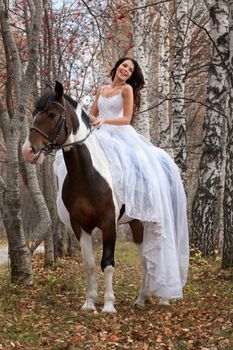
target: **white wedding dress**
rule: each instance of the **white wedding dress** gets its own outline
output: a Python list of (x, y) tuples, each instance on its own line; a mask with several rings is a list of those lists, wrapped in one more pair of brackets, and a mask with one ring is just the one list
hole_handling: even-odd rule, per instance
[[(186, 207), (186, 197), (178, 168), (170, 156), (163, 150), (154, 146), (146, 139), (135, 131), (131, 125), (113, 125), (103, 124), (100, 129), (95, 129), (94, 133), (101, 145), (109, 161), (115, 193), (120, 203), (125, 204), (125, 212), (128, 217), (141, 220), (144, 225), (144, 238), (142, 250), (142, 254), (145, 258), (148, 272), (148, 291), (164, 299), (182, 298), (182, 289), (187, 279), (189, 256), (189, 249)], [(120, 118), (123, 114), (123, 97), (121, 93), (110, 97), (99, 96), (98, 102), (99, 116), (105, 119)], [(59, 174), (58, 168), (55, 160), (55, 172)]]

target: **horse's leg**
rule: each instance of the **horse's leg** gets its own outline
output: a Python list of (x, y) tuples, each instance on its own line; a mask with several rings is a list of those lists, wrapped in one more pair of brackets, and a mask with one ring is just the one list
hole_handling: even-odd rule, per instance
[(150, 298), (147, 291), (148, 273), (147, 272), (146, 260), (142, 255), (142, 244), (138, 245), (137, 244), (141, 261), (142, 271), (142, 278), (140, 287), (139, 291), (138, 296), (134, 304), (135, 306), (144, 307), (146, 301), (147, 303), (150, 299)]
[(146, 263), (145, 259), (142, 255), (143, 234), (143, 229), (144, 231), (143, 225), (141, 222), (135, 219), (130, 222), (129, 221), (130, 229), (131, 227), (134, 242), (136, 243), (138, 248), (141, 260), (142, 270), (143, 275), (142, 278), (141, 285), (139, 291), (138, 296), (134, 304), (136, 306), (144, 307), (145, 302), (150, 299), (149, 298), (147, 291), (147, 277), (148, 279)]
[(115, 223), (111, 223), (102, 227), (103, 241), (103, 253), (101, 263), (101, 267), (104, 273), (105, 287), (104, 301), (104, 305), (102, 311), (110, 313), (116, 312), (114, 305), (115, 299), (114, 292), (112, 286), (112, 279), (114, 271), (115, 262), (114, 261), (114, 255), (116, 235), (116, 230)]
[(161, 298), (159, 302), (159, 305), (164, 306), (170, 306), (170, 304), (169, 299), (163, 299)]
[(98, 295), (97, 289), (96, 274), (95, 263), (95, 259), (93, 253), (92, 240), (91, 235), (83, 231), (82, 230), (80, 241), (81, 250), (83, 262), (87, 277), (87, 288), (86, 301), (83, 306), (81, 310), (94, 310), (96, 309), (94, 304), (96, 299)]

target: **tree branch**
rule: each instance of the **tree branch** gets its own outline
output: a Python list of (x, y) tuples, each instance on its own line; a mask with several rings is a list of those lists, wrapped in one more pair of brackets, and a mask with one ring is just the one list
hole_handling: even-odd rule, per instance
[(16, 99), (18, 102), (20, 95), (20, 84), (22, 79), (21, 68), (21, 62), (19, 54), (13, 35), (9, 26), (7, 15), (7, 11), (3, 2), (3, 0), (0, 0), (0, 14), (1, 32), (2, 34), (5, 51), (10, 50), (11, 56), (12, 56), (13, 70), (13, 74), (15, 87)]
[[(194, 99), (185, 97), (179, 97), (179, 99), (182, 99), (190, 102), (199, 104), (207, 108), (216, 112), (220, 115), (227, 118), (227, 115), (212, 107), (208, 105), (201, 101), (198, 101)], [(147, 109), (139, 112), (137, 115), (146, 112), (155, 108), (156, 108), (162, 104), (166, 101), (170, 101), (174, 100), (174, 98), (170, 98), (166, 97), (157, 104), (153, 105)]]
[(216, 50), (217, 51), (223, 65), (230, 77), (231, 75), (232, 77), (232, 73), (231, 71), (228, 67), (223, 59), (222, 55), (218, 48), (218, 47), (215, 42), (212, 38), (210, 34), (207, 29), (203, 26), (199, 24), (188, 16), (189, 20), (197, 26), (206, 32), (206, 33), (213, 45)]

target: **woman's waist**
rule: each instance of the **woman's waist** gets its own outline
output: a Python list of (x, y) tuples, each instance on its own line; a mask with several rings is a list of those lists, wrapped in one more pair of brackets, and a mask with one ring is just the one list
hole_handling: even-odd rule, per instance
[(105, 120), (114, 119), (118, 119), (122, 117), (122, 113), (118, 114), (113, 114), (99, 113), (99, 117)]

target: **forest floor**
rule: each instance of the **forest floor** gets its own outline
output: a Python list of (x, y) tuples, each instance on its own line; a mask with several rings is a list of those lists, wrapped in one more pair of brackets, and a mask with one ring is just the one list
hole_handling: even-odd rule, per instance
[[(162, 307), (158, 305), (158, 299), (153, 297), (150, 303), (143, 309), (132, 307), (140, 282), (140, 266), (136, 248), (131, 242), (119, 242), (116, 247), (116, 270), (114, 276), (114, 288), (116, 299), (117, 314), (106, 314), (101, 312), (103, 301), (103, 274), (98, 267), (99, 298), (96, 311), (84, 312), (80, 309), (85, 300), (85, 281), (83, 268), (79, 254), (74, 258), (61, 259), (57, 264), (56, 268), (44, 268), (43, 254), (38, 254), (33, 257), (34, 286), (28, 288), (9, 283), (9, 269), (7, 265), (0, 267), (0, 349), (61, 350), (100, 350), (105, 349), (158, 350), (162, 349), (175, 350), (233, 350), (233, 289), (232, 270), (220, 270), (220, 260), (217, 255), (207, 259), (202, 257), (198, 252), (192, 252), (189, 276), (188, 282), (184, 290), (184, 299), (177, 301), (173, 301), (170, 307)], [(97, 264), (100, 260), (100, 248), (97, 248)]]
[[(9, 263), (8, 249), (8, 245), (6, 240), (0, 240), (0, 265), (4, 264)], [(44, 251), (44, 247), (42, 243), (36, 250), (35, 253), (42, 253)]]

